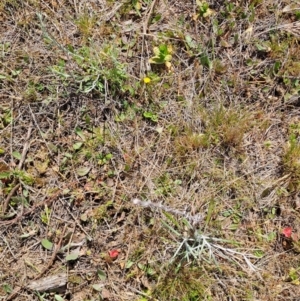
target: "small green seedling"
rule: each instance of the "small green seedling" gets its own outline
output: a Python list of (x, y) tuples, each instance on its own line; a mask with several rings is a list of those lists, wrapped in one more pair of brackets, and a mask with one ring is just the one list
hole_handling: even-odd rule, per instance
[(171, 45), (162, 44), (158, 46), (160, 47), (155, 47), (153, 48), (154, 56), (149, 59), (149, 63), (154, 64), (165, 64), (165, 65), (169, 70), (171, 66), (170, 60), (171, 62), (172, 58), (173, 49)]
[(212, 15), (213, 14), (213, 10), (209, 8), (209, 4), (207, 2), (203, 1), (196, 0), (197, 6), (198, 4), (198, 8), (199, 16), (205, 18), (206, 18)]
[(292, 268), (290, 268), (288, 276), (287, 281), (290, 282), (295, 285), (300, 285), (299, 274), (299, 267), (298, 269)]
[(42, 222), (47, 225), (49, 225), (51, 212), (51, 208), (50, 210), (47, 205), (45, 205), (45, 209), (44, 210), (41, 214), (41, 218), (40, 216)]
[(143, 117), (152, 121), (153, 122), (158, 122), (158, 116), (155, 114), (151, 112), (144, 112), (143, 115)]
[(12, 289), (10, 285), (8, 284), (3, 284), (2, 288), (5, 293), (8, 294), (12, 292)]
[(113, 157), (114, 156), (110, 153), (106, 154), (101, 153), (97, 155), (98, 163), (100, 165), (104, 165), (108, 163)]

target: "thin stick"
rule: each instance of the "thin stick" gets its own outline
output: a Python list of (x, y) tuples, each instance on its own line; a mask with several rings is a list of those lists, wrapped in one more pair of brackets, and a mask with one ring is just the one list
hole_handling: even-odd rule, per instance
[(18, 165), (18, 169), (21, 170), (25, 160), (29, 147), (30, 146), (29, 139), (31, 135), (32, 129), (32, 124), (31, 124), (28, 129), (27, 135), (25, 139), (25, 142), (22, 153), (21, 158)]
[(143, 34), (147, 34), (148, 27), (151, 15), (152, 15), (154, 7), (157, 1), (158, 0), (153, 0), (150, 7), (148, 11), (148, 14), (146, 19), (143, 25)]
[(7, 196), (5, 200), (4, 201), (2, 209), (2, 214), (4, 215), (6, 213), (8, 206), (9, 203), (12, 197), (18, 189), (19, 188), (21, 184), (19, 182), (10, 192)]

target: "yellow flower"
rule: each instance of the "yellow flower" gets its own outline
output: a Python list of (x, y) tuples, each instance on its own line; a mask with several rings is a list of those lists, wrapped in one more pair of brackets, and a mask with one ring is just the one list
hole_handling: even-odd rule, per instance
[(144, 77), (143, 81), (144, 81), (145, 84), (149, 84), (151, 81), (152, 80), (148, 77)]

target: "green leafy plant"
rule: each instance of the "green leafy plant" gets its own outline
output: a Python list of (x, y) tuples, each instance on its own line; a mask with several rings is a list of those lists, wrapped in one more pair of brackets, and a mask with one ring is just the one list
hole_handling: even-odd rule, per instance
[(149, 62), (152, 64), (165, 64), (168, 69), (171, 67), (171, 63), (170, 62), (172, 59), (173, 48), (172, 45), (171, 45), (162, 44), (158, 46), (153, 48), (154, 56), (149, 59)]
[(147, 111), (143, 113), (143, 117), (150, 120), (154, 122), (158, 122), (158, 116), (155, 114), (151, 112)]
[(240, 209), (240, 204), (237, 203), (235, 207), (231, 209), (225, 210), (227, 211), (222, 212), (222, 216), (226, 217), (231, 219), (232, 223), (229, 227), (230, 230), (234, 230), (238, 229), (240, 223), (241, 217), (242, 219), (242, 214), (239, 209)]
[(199, 16), (205, 18), (206, 18), (212, 15), (213, 14), (213, 10), (209, 8), (209, 4), (208, 3), (204, 1), (196, 0), (197, 6), (198, 4), (198, 8)]
[(156, 186), (155, 193), (159, 196), (166, 196), (174, 193), (179, 186), (181, 185), (182, 181), (178, 179), (173, 180), (170, 175), (169, 173), (165, 173), (159, 177), (155, 182), (156, 182)]
[(50, 221), (51, 209), (50, 210), (46, 204), (44, 210), (41, 214), (41, 219), (44, 224), (48, 225)]
[(9, 123), (10, 125), (13, 119), (12, 116), (12, 113), (10, 109), (6, 108), (1, 108), (0, 106), (0, 129), (2, 129), (9, 125)]
[(67, 50), (73, 59), (73, 62), (77, 64), (77, 68), (71, 71), (67, 68), (65, 61), (61, 60), (57, 64), (49, 68), (55, 74), (63, 81), (67, 83), (76, 83), (77, 85), (78, 92), (87, 93), (94, 91), (102, 93), (104, 90), (105, 82), (107, 82), (114, 93), (118, 89), (123, 90), (125, 81), (127, 77), (125, 67), (123, 64), (118, 61), (116, 48), (109, 46), (104, 47), (102, 50), (97, 50), (88, 46), (84, 46), (76, 50), (71, 47)]
[(295, 285), (300, 285), (300, 276), (299, 274), (300, 268), (296, 269), (294, 268), (290, 268), (289, 273), (287, 279), (288, 282), (290, 282)]
[(96, 157), (98, 161), (99, 166), (100, 165), (104, 165), (108, 163), (113, 157), (114, 156), (110, 153), (104, 154), (100, 153), (102, 154), (98, 154)]
[(13, 180), (20, 181), (18, 182), (23, 182), (24, 184), (31, 185), (33, 184), (35, 179), (34, 178), (32, 175), (27, 172), (16, 168), (17, 169), (6, 170), (2, 172), (0, 172), (0, 180), (2, 180), (4, 182), (13, 182)]

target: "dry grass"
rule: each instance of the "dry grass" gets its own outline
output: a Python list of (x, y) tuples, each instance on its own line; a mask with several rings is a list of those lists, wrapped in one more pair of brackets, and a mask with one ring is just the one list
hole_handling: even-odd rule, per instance
[[(299, 262), (300, 243), (299, 186), (300, 181), (299, 110), (299, 11), (292, 1), (245, 1), (237, 5), (231, 1), (208, 2), (179, 0), (125, 1), (3, 0), (0, 5), (0, 143), (0, 300), (157, 300), (161, 301), (230, 300), (298, 300), (300, 279)], [(42, 281), (58, 275), (67, 275), (67, 284), (52, 292), (32, 290), (33, 281)], [(293, 229), (292, 237), (285, 237), (281, 231), (288, 226)], [(111, 252), (117, 250), (118, 256), (114, 259)]]

